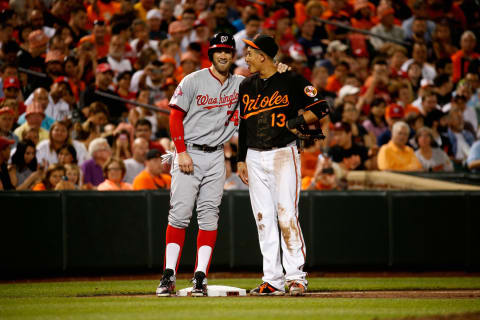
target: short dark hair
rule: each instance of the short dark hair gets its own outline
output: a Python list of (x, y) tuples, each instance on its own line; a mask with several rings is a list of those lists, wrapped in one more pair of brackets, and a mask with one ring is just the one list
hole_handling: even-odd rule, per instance
[(20, 47), (16, 41), (10, 40), (8, 41), (2, 45), (2, 51), (4, 54), (13, 53), (18, 53), (18, 52), (20, 49)]
[(256, 14), (252, 14), (249, 16), (248, 17), (245, 22), (245, 24), (247, 24), (251, 21), (261, 21), (261, 18)]
[(71, 144), (64, 144), (63, 146), (58, 149), (57, 154), (60, 153), (61, 150), (65, 149), (71, 154), (73, 159), (72, 162), (76, 164), (77, 164), (78, 160), (77, 159), (77, 153), (75, 147)]
[(188, 8), (184, 10), (182, 14), (182, 16), (186, 13), (194, 14), (196, 17), (196, 13), (194, 9), (192, 8)]
[(435, 87), (439, 87), (450, 81), (450, 76), (446, 74), (439, 74), (434, 78), (433, 83)]
[(152, 129), (152, 125), (150, 121), (146, 119), (139, 119), (136, 123), (135, 125), (135, 129), (139, 127), (137, 126), (146, 126), (144, 125), (148, 126), (151, 130)]

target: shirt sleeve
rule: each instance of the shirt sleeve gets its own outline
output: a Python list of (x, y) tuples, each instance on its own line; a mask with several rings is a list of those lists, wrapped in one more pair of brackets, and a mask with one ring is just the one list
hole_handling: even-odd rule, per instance
[(179, 85), (177, 87), (170, 101), (169, 105), (177, 107), (186, 112), (188, 112), (191, 103), (194, 97), (196, 83), (191, 76), (186, 76), (188, 77), (183, 78)]
[(294, 74), (291, 80), (293, 84), (295, 89), (294, 94), (295, 99), (294, 104), (295, 102), (295, 108), (309, 110), (307, 109), (326, 100), (321, 97), (316, 88), (307, 80), (303, 76), (296, 74)]

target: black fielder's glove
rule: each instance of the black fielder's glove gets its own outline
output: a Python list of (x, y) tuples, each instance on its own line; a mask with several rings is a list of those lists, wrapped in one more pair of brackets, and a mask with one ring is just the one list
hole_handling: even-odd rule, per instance
[(311, 139), (316, 140), (325, 139), (325, 135), (321, 129), (310, 129), (306, 123), (304, 117), (301, 115), (295, 118), (287, 120), (287, 128), (301, 140), (307, 140)]

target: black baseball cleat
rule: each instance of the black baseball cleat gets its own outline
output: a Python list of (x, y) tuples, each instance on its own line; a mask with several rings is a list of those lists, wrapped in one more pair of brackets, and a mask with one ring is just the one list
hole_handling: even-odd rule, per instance
[(172, 269), (166, 269), (163, 274), (162, 278), (159, 285), (156, 290), (156, 293), (158, 297), (167, 297), (173, 294), (175, 294), (175, 286), (176, 278)]
[(259, 296), (280, 296), (285, 294), (284, 292), (270, 285), (268, 282), (264, 282), (258, 287), (254, 289), (250, 290), (250, 295)]
[(196, 297), (208, 296), (207, 295), (207, 279), (205, 273), (201, 271), (197, 271), (194, 275), (194, 278), (192, 279), (193, 287), (191, 292), (191, 296)]

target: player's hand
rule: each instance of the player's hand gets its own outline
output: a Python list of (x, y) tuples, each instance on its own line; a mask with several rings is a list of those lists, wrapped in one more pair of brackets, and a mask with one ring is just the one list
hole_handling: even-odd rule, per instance
[(194, 173), (193, 172), (193, 163), (192, 159), (189, 154), (185, 151), (183, 152), (178, 154), (178, 161), (179, 167), (181, 172), (188, 174)]
[(290, 69), (292, 68), (287, 65), (282, 63), (276, 62), (277, 71), (280, 73), (284, 73), (284, 72), (288, 71), (292, 70)]
[(245, 183), (247, 186), (248, 184), (248, 172), (247, 167), (245, 162), (238, 162), (237, 165), (237, 172), (239, 176), (243, 183)]

